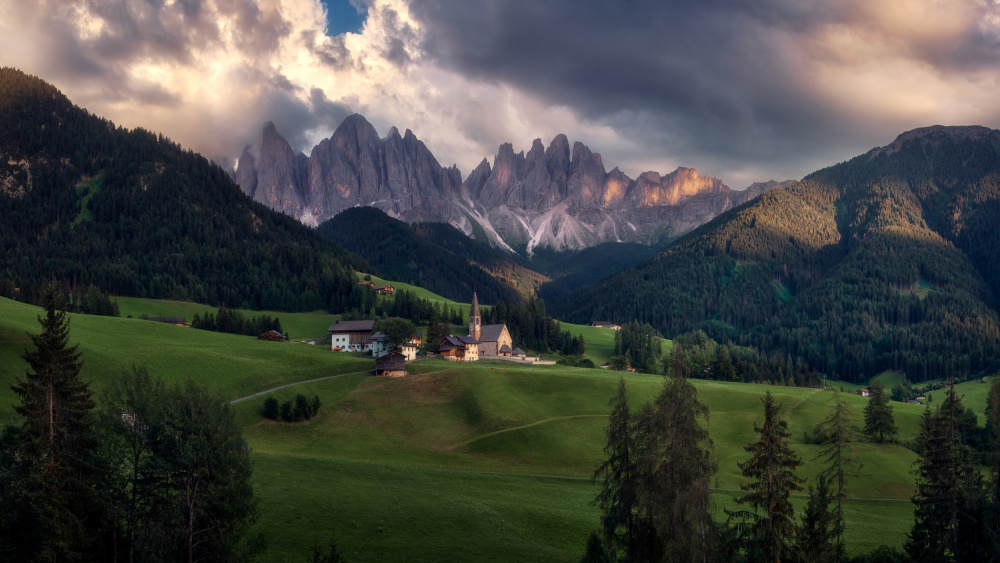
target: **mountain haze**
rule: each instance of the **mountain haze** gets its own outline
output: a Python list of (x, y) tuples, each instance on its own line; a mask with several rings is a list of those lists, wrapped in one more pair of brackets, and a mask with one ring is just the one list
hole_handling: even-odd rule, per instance
[(331, 137), (320, 142), (309, 155), (295, 154), (271, 123), (265, 126), (258, 155), (246, 148), (233, 177), (249, 197), (310, 224), (318, 224), (353, 206), (373, 206), (405, 222), (447, 222), (470, 236), (505, 250), (532, 253), (535, 248), (580, 249), (606, 242), (658, 243), (682, 234), (730, 208), (755, 197), (778, 182), (756, 184), (743, 191), (733, 191), (716, 178), (701, 177), (696, 169), (680, 168), (671, 173), (644, 172), (634, 180), (615, 168), (607, 172), (601, 157), (580, 142), (570, 143), (565, 135), (557, 135), (546, 148), (537, 138), (528, 152), (514, 152), (511, 143), (501, 145), (491, 165), (485, 158), (464, 180), (457, 167), (442, 167), (424, 144), (409, 129), (401, 136), (394, 127), (382, 139), (363, 116), (355, 114), (344, 120)]
[(933, 127), (903, 133), (891, 144), (814, 173), (794, 185), (767, 191), (759, 199), (727, 212), (685, 236), (650, 259), (571, 295), (552, 309), (565, 320), (580, 322), (599, 319), (647, 321), (668, 336), (700, 328), (714, 336), (805, 360), (811, 367), (832, 376), (862, 382), (884, 369), (903, 369), (913, 381), (994, 371), (1000, 364), (1000, 324), (996, 308), (1000, 283), (1000, 131), (979, 127)]

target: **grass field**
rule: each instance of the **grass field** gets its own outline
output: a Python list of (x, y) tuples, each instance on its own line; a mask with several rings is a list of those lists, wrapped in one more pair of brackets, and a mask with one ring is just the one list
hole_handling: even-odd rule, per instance
[[(117, 298), (121, 316), (137, 318), (141, 315), (152, 316), (165, 316), (184, 317), (190, 323), (195, 314), (202, 316), (207, 310), (214, 315), (218, 313), (218, 308), (196, 303), (176, 301), (123, 297)], [(302, 313), (290, 313), (267, 311), (239, 310), (248, 318), (264, 315), (279, 319), (283, 329), (291, 339), (296, 340), (319, 338), (329, 335), (328, 329), (337, 317), (324, 311), (318, 311)]]
[[(125, 365), (144, 362), (153, 374), (174, 382), (190, 377), (234, 399), (286, 383), (342, 374), (338, 377), (282, 389), (271, 394), (282, 403), (300, 393), (320, 396), (323, 406), (312, 420), (291, 425), (262, 418), (263, 396), (233, 405), (254, 454), (254, 483), (262, 502), (259, 529), (269, 539), (268, 561), (305, 561), (314, 543), (327, 543), (331, 529), (351, 561), (411, 560), (574, 561), (581, 557), (587, 533), (597, 526), (597, 510), (589, 504), (597, 489), (588, 479), (601, 459), (608, 408), (619, 374), (598, 369), (460, 364), (431, 360), (409, 365), (412, 375), (398, 379), (375, 378), (354, 373), (372, 368), (372, 361), (303, 344), (260, 342), (253, 338), (207, 332), (138, 320), (72, 315), (70, 341), (79, 343), (85, 359), (84, 377), (98, 390)], [(749, 456), (742, 448), (756, 437), (752, 427), (762, 419), (761, 395), (770, 390), (782, 406), (794, 448), (804, 462), (798, 474), (811, 479), (819, 470), (817, 447), (803, 443), (803, 434), (827, 415), (830, 391), (694, 380), (700, 398), (712, 411), (709, 426), (719, 467), (713, 487), (737, 490), (743, 481), (735, 464)], [(864, 476), (850, 482), (850, 497), (890, 500), (851, 500), (846, 508), (848, 553), (866, 552), (880, 542), (899, 546), (912, 520), (913, 452), (898, 445), (859, 444)], [(27, 368), (19, 357), (28, 343), (24, 332), (37, 332), (37, 308), (0, 298), (0, 422), (15, 422), (9, 384)], [(631, 405), (636, 408), (656, 395), (664, 380), (658, 376), (627, 374)], [(902, 439), (915, 437), (923, 407), (892, 403)], [(959, 386), (969, 405), (984, 405), (987, 386), (976, 381)], [(714, 495), (717, 513), (730, 504), (736, 493), (719, 489)], [(865, 398), (846, 395), (860, 424)], [(795, 500), (800, 511), (806, 499)]]

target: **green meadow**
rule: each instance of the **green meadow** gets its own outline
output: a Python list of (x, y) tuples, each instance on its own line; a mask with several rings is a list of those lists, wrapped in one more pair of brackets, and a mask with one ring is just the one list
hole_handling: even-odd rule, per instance
[[(218, 308), (191, 302), (124, 297), (117, 297), (121, 316), (137, 318), (141, 315), (156, 316), (185, 317), (189, 324), (196, 313), (201, 317), (208, 311), (214, 315), (218, 314)], [(248, 318), (256, 316), (267, 315), (280, 320), (283, 330), (294, 340), (301, 340), (319, 338), (329, 335), (328, 328), (338, 317), (323, 311), (300, 313), (290, 313), (270, 311), (241, 310), (241, 313)]]
[[(71, 342), (78, 343), (85, 361), (83, 375), (97, 392), (126, 365), (145, 364), (153, 374), (173, 383), (191, 377), (232, 400), (292, 382), (307, 382), (270, 393), (282, 403), (300, 393), (321, 398), (322, 408), (312, 420), (291, 424), (262, 418), (263, 396), (235, 403), (233, 407), (255, 456), (254, 483), (260, 497), (261, 516), (257, 529), (269, 539), (268, 561), (305, 561), (315, 543), (325, 544), (333, 531), (343, 552), (353, 561), (413, 560), (578, 561), (588, 533), (598, 525), (597, 509), (590, 504), (598, 487), (588, 479), (602, 458), (609, 399), (615, 391), (619, 373), (559, 366), (476, 365), (427, 360), (411, 364), (407, 378), (376, 378), (360, 373), (372, 368), (373, 361), (300, 343), (277, 343), (132, 319), (71, 315)], [(736, 464), (748, 457), (743, 447), (756, 437), (753, 426), (762, 419), (761, 396), (769, 390), (780, 402), (794, 448), (804, 462), (798, 475), (811, 480), (821, 468), (817, 446), (806, 444), (803, 435), (826, 416), (832, 391), (692, 380), (712, 414), (708, 423), (719, 468), (713, 483), (716, 514), (731, 506), (743, 481)], [(898, 445), (861, 443), (857, 446), (865, 467), (848, 488), (846, 539), (849, 553), (866, 552), (883, 543), (900, 547), (911, 524), (914, 452)], [(20, 355), (28, 344), (26, 332), (37, 332), (38, 308), (0, 298), (0, 422), (17, 423), (9, 384), (27, 369)], [(636, 409), (656, 395), (664, 382), (660, 376), (625, 374), (631, 403)], [(901, 440), (916, 436), (922, 406), (893, 403)], [(967, 404), (980, 410), (988, 387), (977, 380), (959, 386)], [(866, 398), (846, 394), (860, 425)], [(805, 497), (795, 497), (797, 509), (804, 509)]]

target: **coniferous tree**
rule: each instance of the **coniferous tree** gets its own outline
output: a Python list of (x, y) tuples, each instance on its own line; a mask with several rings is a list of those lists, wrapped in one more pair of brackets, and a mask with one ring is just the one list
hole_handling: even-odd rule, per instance
[(841, 560), (843, 556), (843, 545), (839, 543), (838, 536), (842, 525), (838, 524), (838, 512), (830, 507), (834, 498), (834, 494), (830, 487), (832, 478), (821, 474), (818, 478), (815, 486), (809, 485), (809, 498), (801, 524), (796, 532), (796, 552), (800, 561), (812, 563), (833, 563)]
[(861, 466), (861, 461), (853, 445), (858, 440), (859, 430), (853, 423), (853, 415), (850, 403), (843, 399), (838, 390), (833, 389), (833, 407), (827, 417), (821, 424), (821, 432), (826, 438), (822, 444), (823, 448), (818, 454), (828, 465), (821, 475), (833, 481), (837, 502), (836, 517), (833, 523), (833, 531), (836, 537), (836, 555), (839, 559), (845, 554), (842, 538), (844, 527), (843, 502), (846, 497), (845, 489), (848, 477), (857, 476)]
[(624, 555), (630, 560), (635, 560), (640, 546), (638, 512), (638, 470), (637, 465), (634, 422), (627, 400), (626, 384), (623, 378), (619, 378), (618, 391), (610, 402), (611, 410), (607, 432), (608, 440), (604, 450), (607, 459), (595, 470), (594, 479), (604, 479), (601, 489), (594, 502), (601, 510), (601, 524), (606, 548)]
[(36, 349), (23, 355), (30, 368), (23, 380), (18, 379), (11, 389), (21, 398), (14, 410), (25, 418), (21, 429), (18, 453), (28, 464), (25, 501), (40, 525), (37, 557), (54, 560), (73, 557), (88, 544), (91, 534), (87, 531), (85, 521), (92, 508), (92, 482), (94, 475), (91, 453), (96, 444), (88, 432), (92, 423), (93, 403), (88, 385), (78, 377), (82, 364), (77, 346), (68, 346), (69, 324), (61, 297), (53, 286), (49, 286), (43, 298), (45, 317), (37, 317), (43, 331), (37, 335), (29, 335)]
[(982, 502), (982, 479), (977, 467), (972, 463), (969, 449), (960, 442), (959, 419), (964, 411), (953, 385), (947, 391), (946, 398), (936, 412), (927, 407), (922, 418), (917, 443), (920, 455), (916, 463), (917, 491), (912, 500), (914, 504), (914, 523), (906, 544), (906, 550), (915, 561), (947, 561), (980, 560), (984, 554), (979, 549), (986, 543)]
[(886, 435), (894, 436), (897, 431), (892, 412), (893, 408), (889, 403), (890, 397), (886, 395), (883, 384), (880, 380), (876, 380), (870, 389), (869, 401), (864, 410), (865, 424), (865, 433), (874, 438), (877, 433), (880, 442), (884, 441)]
[(678, 364), (671, 370), (677, 375), (667, 381), (652, 405), (644, 409), (639, 417), (637, 439), (640, 454), (638, 466), (640, 478), (639, 498), (640, 516), (652, 525), (664, 561), (707, 561), (714, 553), (715, 527), (709, 513), (711, 476), (717, 471), (712, 454), (712, 441), (707, 430), (698, 423), (701, 417), (708, 423), (709, 411), (698, 399), (696, 390), (687, 379), (681, 366), (687, 367), (681, 346), (676, 344), (671, 358)]
[(991, 445), (988, 462), (992, 469), (992, 480), (988, 489), (989, 496), (985, 512), (986, 516), (986, 523), (991, 553), (989, 563), (1000, 563), (1000, 376), (995, 376), (992, 382), (987, 401), (987, 428), (990, 432)]
[(788, 558), (795, 531), (794, 510), (789, 500), (790, 493), (801, 490), (799, 484), (803, 481), (794, 474), (801, 461), (788, 445), (789, 434), (778, 421), (779, 407), (775, 402), (769, 391), (762, 400), (764, 407), (764, 422), (762, 426), (754, 425), (754, 429), (760, 435), (759, 440), (746, 446), (745, 450), (752, 454), (749, 460), (737, 464), (744, 476), (753, 480), (740, 487), (749, 493), (735, 500), (739, 506), (748, 505), (752, 510), (726, 511), (730, 522), (735, 522), (734, 526), (744, 550), (750, 558), (769, 561), (777, 563)]

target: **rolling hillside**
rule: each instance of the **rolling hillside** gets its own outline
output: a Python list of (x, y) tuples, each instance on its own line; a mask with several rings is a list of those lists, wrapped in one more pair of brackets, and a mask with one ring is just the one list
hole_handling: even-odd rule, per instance
[[(412, 375), (401, 379), (375, 378), (354, 373), (371, 368), (371, 361), (302, 344), (260, 342), (252, 338), (205, 332), (138, 320), (72, 315), (70, 342), (79, 342), (85, 361), (83, 374), (97, 392), (124, 364), (145, 363), (153, 374), (175, 383), (190, 377), (235, 399), (284, 384), (339, 374), (343, 376), (275, 391), (271, 395), (283, 402), (300, 393), (322, 397), (320, 415), (305, 423), (279, 423), (262, 418), (262, 397), (236, 403), (235, 408), (254, 454), (254, 485), (261, 497), (262, 516), (259, 527), (269, 539), (269, 560), (304, 560), (314, 542), (324, 542), (332, 529), (351, 561), (380, 561), (406, 551), (413, 561), (434, 561), (447, 552), (456, 560), (579, 560), (587, 533), (597, 525), (597, 511), (589, 504), (597, 489), (587, 480), (601, 457), (608, 407), (619, 374), (603, 370), (544, 366), (458, 365), (438, 360), (411, 365)], [(827, 394), (819, 390), (694, 380), (700, 397), (711, 409), (710, 427), (720, 470), (714, 482), (716, 510), (729, 505), (741, 481), (736, 464), (747, 456), (742, 447), (753, 438), (752, 423), (761, 418), (760, 397), (768, 389), (779, 399), (796, 451), (804, 461), (814, 458), (818, 447), (805, 444), (802, 435), (827, 414)], [(865, 475), (851, 483), (849, 496), (890, 500), (848, 502), (848, 545), (851, 553), (867, 552), (881, 542), (899, 546), (910, 526), (913, 452), (900, 446), (861, 444)], [(9, 383), (27, 368), (19, 357), (27, 342), (24, 331), (36, 331), (37, 308), (0, 298), (0, 421), (15, 423)], [(633, 374), (626, 377), (634, 407), (654, 396), (662, 384), (661, 377)], [(902, 439), (915, 437), (922, 407), (894, 404)], [(982, 413), (978, 381), (961, 385), (967, 405)], [(820, 468), (808, 460), (799, 473), (811, 478)], [(860, 422), (863, 398), (848, 395)], [(801, 512), (805, 498), (795, 500)]]
[(861, 382), (886, 369), (903, 370), (912, 381), (993, 373), (1000, 365), (1000, 324), (995, 306), (1000, 285), (1000, 250), (995, 244), (1000, 226), (1000, 131), (977, 127), (932, 127), (904, 133), (891, 144), (813, 174), (788, 187), (770, 190), (754, 201), (726, 213), (682, 238), (650, 259), (580, 291), (553, 307), (556, 316), (581, 323), (599, 317), (621, 322), (635, 319), (652, 325), (668, 336), (700, 328), (716, 338), (803, 358), (811, 368), (835, 378)]

